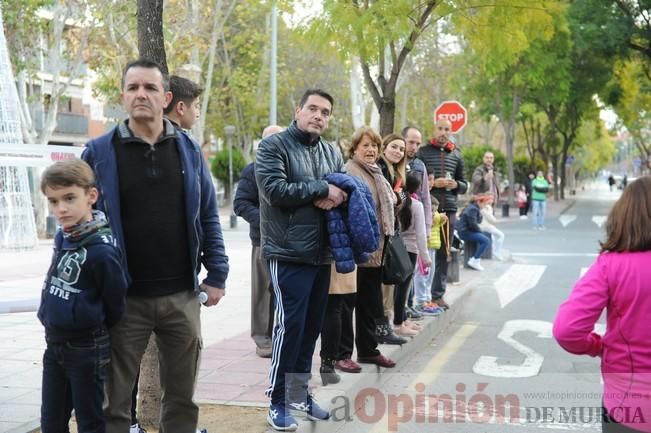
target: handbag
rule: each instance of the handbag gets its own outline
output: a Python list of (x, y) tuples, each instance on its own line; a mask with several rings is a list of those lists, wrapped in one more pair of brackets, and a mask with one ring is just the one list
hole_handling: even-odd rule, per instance
[(385, 246), (382, 270), (383, 284), (399, 284), (405, 281), (413, 273), (414, 269), (409, 254), (403, 241), (399, 234), (395, 234), (387, 239)]

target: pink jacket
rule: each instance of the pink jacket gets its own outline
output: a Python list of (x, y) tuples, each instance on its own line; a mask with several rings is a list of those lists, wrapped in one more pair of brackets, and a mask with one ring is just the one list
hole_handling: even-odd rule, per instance
[[(601, 357), (601, 370), (604, 383), (603, 403), (615, 419), (631, 428), (645, 432), (651, 432), (651, 251), (644, 252), (602, 253), (588, 271), (576, 284), (567, 301), (560, 306), (553, 328), (554, 337), (563, 348), (571, 353)], [(607, 312), (607, 329), (603, 337), (594, 332), (594, 326), (605, 308)], [(619, 408), (629, 408), (629, 419), (622, 418), (627, 411)]]

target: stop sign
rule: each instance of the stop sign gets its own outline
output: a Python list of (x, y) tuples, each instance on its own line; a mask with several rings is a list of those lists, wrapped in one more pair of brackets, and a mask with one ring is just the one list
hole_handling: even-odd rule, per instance
[(444, 101), (434, 110), (434, 120), (435, 124), (439, 120), (446, 119), (450, 121), (452, 127), (451, 129), (454, 134), (459, 131), (467, 124), (467, 111), (463, 105), (456, 101)]

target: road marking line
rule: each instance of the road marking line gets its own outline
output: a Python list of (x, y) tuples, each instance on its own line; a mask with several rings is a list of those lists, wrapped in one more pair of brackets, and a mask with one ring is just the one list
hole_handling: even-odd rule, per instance
[(592, 217), (592, 221), (600, 228), (602, 227), (603, 223), (607, 220), (607, 216), (599, 215), (595, 215)]
[(499, 278), (495, 281), (494, 286), (499, 298), (501, 308), (503, 308), (524, 293), (537, 285), (547, 266), (543, 265), (514, 264)]
[(583, 267), (580, 269), (580, 273), (579, 278), (583, 277), (587, 272), (589, 269), (589, 267)]
[[(407, 389), (413, 389), (418, 383), (431, 383), (435, 381), (440, 374), (443, 367), (449, 362), (450, 358), (462, 348), (466, 340), (475, 332), (479, 325), (476, 323), (471, 322), (463, 325), (459, 329), (438, 352), (412, 382)], [(381, 419), (377, 422), (370, 433), (386, 433), (388, 424), (387, 410)]]
[(528, 346), (516, 340), (515, 335), (524, 331), (534, 332), (538, 338), (552, 339), (552, 322), (533, 320), (510, 320), (505, 323), (497, 338), (524, 356), (524, 360), (519, 365), (511, 364), (502, 364), (498, 363), (499, 357), (483, 355), (478, 358), (472, 369), (475, 374), (492, 377), (511, 378), (519, 378), (532, 377), (538, 375), (544, 361), (544, 356), (540, 354)]
[(577, 215), (561, 215), (559, 219), (559, 220), (563, 226), (564, 227), (565, 227), (574, 221), (577, 217)]

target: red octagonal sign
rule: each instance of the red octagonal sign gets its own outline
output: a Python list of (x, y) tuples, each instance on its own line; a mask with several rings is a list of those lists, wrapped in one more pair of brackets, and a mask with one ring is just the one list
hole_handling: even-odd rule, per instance
[(467, 111), (463, 105), (456, 101), (444, 101), (434, 110), (434, 122), (443, 119), (447, 119), (451, 122), (452, 128), (452, 132), (455, 133), (461, 130), (467, 124)]

